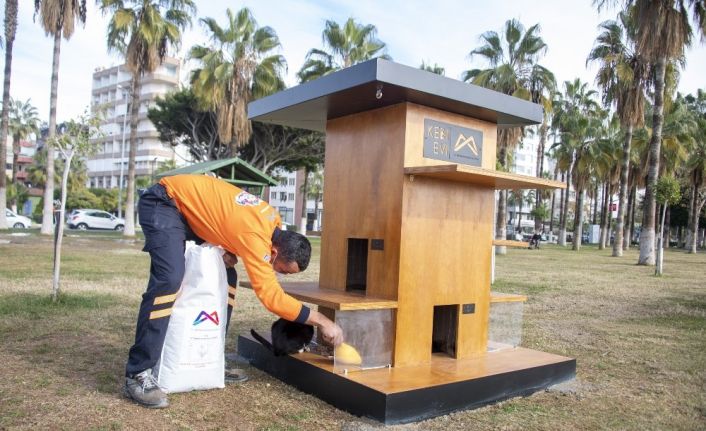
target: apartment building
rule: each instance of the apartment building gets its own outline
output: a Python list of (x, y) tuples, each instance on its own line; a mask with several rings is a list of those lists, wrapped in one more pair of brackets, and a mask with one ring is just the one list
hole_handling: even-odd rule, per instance
[[(304, 203), (304, 195), (302, 188), (305, 178), (305, 174), (304, 170), (293, 172), (278, 169), (273, 172), (272, 176), (279, 179), (280, 183), (276, 186), (270, 187), (268, 197), (270, 205), (277, 208), (282, 218), (283, 224), (292, 225), (296, 225), (298, 230), (301, 222), (302, 214), (302, 206)], [(323, 203), (320, 201), (316, 204), (313, 199), (307, 199), (306, 202), (307, 231), (321, 231), (323, 216)]]
[[(97, 68), (93, 74), (92, 95), (91, 107), (95, 111), (103, 109), (104, 121), (101, 128), (105, 136), (93, 140), (97, 148), (96, 153), (87, 159), (88, 177), (87, 186), (99, 188), (119, 188), (121, 173), (123, 177), (123, 188), (127, 183), (130, 125), (129, 105), (131, 101), (130, 93), (132, 76), (124, 65), (105, 68)], [(163, 161), (174, 160), (179, 167), (190, 160), (187, 149), (183, 146), (172, 147), (169, 143), (160, 141), (158, 132), (147, 117), (147, 111), (154, 103), (155, 99), (178, 87), (180, 80), (180, 59), (166, 57), (164, 61), (153, 73), (145, 75), (141, 80), (137, 135), (136, 176), (151, 176)]]

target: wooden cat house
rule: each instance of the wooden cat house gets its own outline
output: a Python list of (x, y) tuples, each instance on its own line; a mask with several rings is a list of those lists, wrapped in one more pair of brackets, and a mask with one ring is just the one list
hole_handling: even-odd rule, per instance
[(490, 90), (377, 58), (250, 103), (249, 116), (252, 120), (326, 132), (324, 185), (325, 216), (323, 225), (319, 282), (282, 284), (286, 291), (340, 323), (347, 341), (361, 352), (363, 363), (352, 366), (308, 352), (277, 359), (248, 336), (240, 336), (237, 350), (257, 367), (298, 388), (351, 413), (389, 423), (410, 422), (537, 391), (575, 376), (575, 359), (488, 341), (491, 306), (523, 302), (523, 296), (491, 294), (491, 270), (494, 241), (493, 228), (496, 189), (528, 189), (564, 187), (560, 182), (496, 171), (496, 137), (498, 127), (538, 124), (543, 119), (541, 106)]

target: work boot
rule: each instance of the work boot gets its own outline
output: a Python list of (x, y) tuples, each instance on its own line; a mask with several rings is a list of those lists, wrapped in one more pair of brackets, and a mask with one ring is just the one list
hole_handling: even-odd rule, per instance
[(136, 374), (126, 377), (124, 389), (124, 394), (127, 398), (131, 399), (141, 405), (150, 408), (164, 408), (168, 406), (168, 399), (166, 393), (162, 391), (152, 373), (152, 369), (148, 369)]

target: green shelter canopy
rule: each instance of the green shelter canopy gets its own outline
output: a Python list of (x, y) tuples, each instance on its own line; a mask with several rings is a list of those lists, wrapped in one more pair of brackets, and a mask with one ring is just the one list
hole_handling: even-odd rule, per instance
[(216, 160), (197, 163), (168, 171), (156, 175), (157, 180), (169, 176), (185, 174), (202, 174), (213, 173), (221, 179), (242, 188), (259, 188), (261, 192), (265, 187), (277, 185), (278, 181), (259, 170), (241, 159), (235, 157), (233, 158)]

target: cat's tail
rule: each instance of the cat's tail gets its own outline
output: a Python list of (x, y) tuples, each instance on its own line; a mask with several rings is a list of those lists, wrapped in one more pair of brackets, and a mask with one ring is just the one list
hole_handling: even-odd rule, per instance
[(259, 334), (253, 329), (251, 329), (250, 333), (254, 338), (269, 350), (274, 353), (274, 349), (271, 343), (266, 339)]

